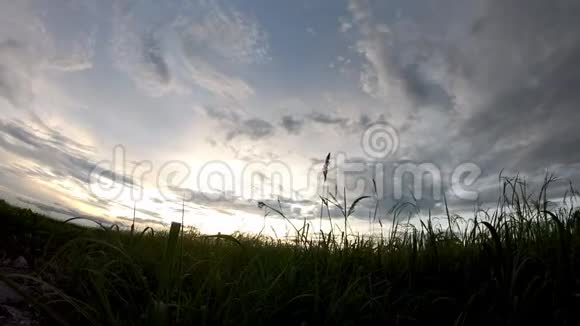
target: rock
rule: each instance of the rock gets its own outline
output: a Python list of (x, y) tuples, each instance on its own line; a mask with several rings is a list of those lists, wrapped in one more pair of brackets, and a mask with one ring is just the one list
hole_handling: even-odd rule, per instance
[(17, 269), (28, 269), (28, 263), (26, 259), (22, 256), (17, 257), (12, 263), (13, 267)]
[(34, 326), (38, 325), (37, 319), (34, 315), (33, 312), (25, 309), (19, 309), (19, 308), (7, 305), (0, 305), (0, 325), (9, 326)]
[(23, 301), (23, 299), (19, 294), (6, 284), (4, 282), (0, 282), (0, 304), (9, 303), (17, 303)]

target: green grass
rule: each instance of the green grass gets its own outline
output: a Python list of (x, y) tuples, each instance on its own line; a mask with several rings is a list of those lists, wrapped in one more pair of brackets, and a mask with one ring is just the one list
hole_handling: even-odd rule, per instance
[[(182, 231), (177, 223), (168, 231), (125, 231), (114, 228), (84, 228), (46, 218), (29, 210), (17, 208), (0, 201), (0, 250), (10, 257), (25, 256), (31, 265), (30, 272), (0, 274), (2, 279), (17, 288), (24, 284), (37, 284), (40, 294), (28, 299), (44, 317), (43, 323), (78, 325), (204, 325), (221, 324), (244, 325), (268, 324), (299, 325), (337, 324), (442, 325), (514, 325), (535, 324), (574, 325), (580, 321), (580, 269), (578, 265), (580, 242), (580, 212), (573, 208), (554, 208), (546, 202), (545, 187), (532, 197), (518, 179), (508, 179), (496, 211), (482, 213), (466, 227), (459, 227), (462, 218), (449, 214), (446, 228), (436, 227), (430, 219), (416, 227), (395, 224), (384, 237), (372, 239), (345, 234), (350, 216), (356, 205), (339, 200), (336, 195), (321, 200), (325, 208), (333, 204), (340, 208), (345, 230), (335, 233), (323, 234), (319, 240), (313, 239), (305, 229), (312, 225), (296, 226), (297, 240), (288, 242), (264, 237), (239, 234), (204, 236), (192, 229)], [(265, 209), (276, 209), (263, 203)]]

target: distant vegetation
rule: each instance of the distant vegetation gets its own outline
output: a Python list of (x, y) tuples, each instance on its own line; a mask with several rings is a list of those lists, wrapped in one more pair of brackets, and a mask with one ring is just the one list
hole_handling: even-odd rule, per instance
[[(0, 265), (0, 279), (14, 289), (35, 308), (40, 322), (74, 325), (249, 325), (277, 323), (281, 325), (359, 324), (418, 325), (577, 325), (580, 319), (580, 212), (573, 207), (548, 205), (545, 186), (534, 194), (528, 193), (524, 184), (518, 179), (507, 179), (496, 210), (479, 214), (486, 217), (459, 224), (462, 218), (448, 213), (446, 227), (436, 227), (429, 219), (416, 226), (394, 224), (381, 238), (354, 236), (345, 237), (342, 231), (321, 235), (320, 239), (314, 239), (302, 228), (295, 227), (297, 234), (294, 242), (249, 235), (201, 235), (193, 229), (183, 231), (176, 222), (169, 231), (124, 231), (114, 227), (86, 228), (49, 219), (35, 213), (0, 202), (0, 260), (10, 263), (23, 256), (28, 266)], [(357, 204), (343, 203), (341, 207), (346, 231), (350, 212)], [(321, 200), (324, 206), (340, 202), (335, 196)], [(274, 209), (262, 202), (261, 207)]]

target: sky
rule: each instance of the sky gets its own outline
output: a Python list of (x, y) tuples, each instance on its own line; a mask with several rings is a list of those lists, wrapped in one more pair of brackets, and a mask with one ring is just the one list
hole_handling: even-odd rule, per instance
[[(261, 232), (278, 235), (307, 220), (316, 229), (330, 227), (330, 221), (320, 219), (320, 197), (332, 193), (343, 208), (359, 196), (367, 195), (352, 213), (351, 226), (357, 232), (369, 231), (368, 218), (377, 206), (379, 219), (392, 220), (390, 208), (401, 202), (414, 202), (425, 213), (442, 214), (445, 200), (453, 212), (467, 214), (496, 201), (501, 188), (500, 177), (519, 175), (532, 185), (541, 183), (548, 171), (561, 179), (551, 187), (551, 199), (563, 198), (571, 182), (580, 181), (579, 123), (580, 119), (580, 1), (568, 0), (319, 1), (117, 0), (4, 0), (0, 4), (0, 198), (62, 219), (72, 216), (89, 216), (104, 223), (130, 224), (134, 214), (139, 225), (159, 227), (180, 219), (206, 233)], [(287, 218), (258, 205), (260, 201), (283, 212)], [(328, 152), (331, 156), (326, 177), (323, 172)], [(340, 216), (340, 209), (332, 206), (331, 214)]]

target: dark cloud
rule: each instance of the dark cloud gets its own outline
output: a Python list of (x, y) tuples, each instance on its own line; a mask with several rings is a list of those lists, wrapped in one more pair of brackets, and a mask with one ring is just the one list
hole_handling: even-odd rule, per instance
[(217, 142), (216, 140), (210, 137), (207, 137), (206, 140), (207, 143), (213, 147), (216, 147), (218, 143)]
[(164, 201), (158, 198), (153, 198), (151, 199), (154, 203), (161, 204), (164, 202)]
[[(131, 216), (116, 216), (117, 219), (122, 220), (125, 225), (130, 225), (133, 221), (133, 217), (135, 220), (135, 222), (143, 224), (156, 224), (162, 226), (167, 225), (167, 224), (159, 213), (146, 209), (132, 206), (119, 203), (118, 205), (132, 212), (135, 210), (135, 217)], [(147, 217), (139, 216), (141, 214), (147, 215)]]
[(372, 121), (370, 117), (366, 114), (362, 113), (359, 118), (359, 125), (364, 128), (370, 126), (372, 123)]
[[(151, 218), (135, 217), (135, 222), (142, 224), (155, 224), (161, 226), (166, 226), (168, 223), (165, 222), (155, 218)], [(133, 217), (117, 216), (116, 218), (124, 222), (123, 223), (123, 224), (128, 225), (132, 224), (133, 220)]]
[(244, 121), (240, 124), (233, 127), (233, 130), (230, 130), (226, 137), (227, 140), (231, 140), (239, 136), (245, 136), (252, 140), (258, 140), (270, 136), (274, 133), (274, 126), (267, 121), (260, 119), (250, 119)]
[(114, 202), (109, 200), (105, 199), (99, 197), (94, 194), (89, 194), (89, 198), (85, 200), (81, 199), (75, 199), (78, 201), (90, 206), (95, 207), (101, 209), (106, 212), (107, 211), (111, 208), (111, 206), (115, 204)]
[(78, 217), (85, 218), (101, 224), (105, 226), (109, 226), (113, 223), (105, 218), (97, 216), (88, 216), (76, 210), (67, 207), (58, 203), (47, 204), (33, 199), (17, 196), (16, 199), (23, 204), (31, 206), (37, 209), (44, 214), (58, 214), (63, 215), (69, 218)]
[[(390, 53), (391, 72), (402, 82), (412, 103), (425, 109), (410, 111), (406, 121), (399, 129), (401, 142), (400, 157), (410, 158), (417, 162), (433, 162), (443, 171), (449, 171), (462, 162), (475, 162), (482, 170), (483, 174), (477, 184), (481, 202), (494, 202), (499, 194), (499, 173), (505, 168), (504, 175), (513, 175), (518, 172), (529, 180), (532, 188), (542, 182), (547, 169), (576, 183), (580, 181), (580, 153), (576, 148), (580, 138), (577, 125), (580, 120), (580, 75), (577, 68), (580, 64), (580, 38), (576, 31), (580, 29), (580, 2), (573, 0), (544, 1), (538, 0), (486, 1), (484, 11), (458, 19), (465, 32), (450, 42), (435, 38), (436, 42), (415, 42), (416, 50)], [(432, 28), (422, 21), (415, 21), (419, 39), (430, 39), (441, 27)], [(448, 199), (453, 208), (472, 209), (477, 203)], [(558, 197), (566, 190), (565, 181), (562, 186), (553, 187), (552, 195)], [(423, 208), (436, 208), (437, 203), (427, 200), (420, 203)], [(445, 29), (453, 25), (454, 21), (437, 23)], [(393, 28), (395, 38), (404, 39), (404, 35)]]
[(299, 118), (294, 117), (290, 115), (284, 115), (281, 120), (280, 124), (289, 134), (293, 134), (295, 135), (299, 134), (302, 129), (304, 125), (304, 120)]
[(39, 179), (49, 180), (56, 177), (55, 175), (38, 166), (29, 167), (18, 163), (14, 163), (9, 166), (1, 166), (4, 171), (9, 172), (17, 176), (22, 177), (29, 177)]
[[(229, 141), (237, 137), (244, 136), (252, 140), (258, 140), (272, 135), (276, 128), (269, 122), (265, 120), (257, 118), (242, 119), (239, 113), (230, 108), (220, 108), (207, 105), (202, 107), (207, 116), (221, 124), (220, 129), (226, 132), (225, 138)], [(217, 144), (214, 139), (212, 141), (213, 145)]]
[(162, 218), (160, 214), (156, 212), (149, 210), (141, 208), (135, 208), (136, 211), (144, 214), (155, 218), (160, 219)]
[(326, 113), (320, 112), (314, 112), (307, 117), (312, 121), (320, 124), (333, 125), (342, 125), (342, 126), (346, 125), (349, 121), (348, 119)]
[[(186, 202), (190, 202), (200, 206), (232, 215), (232, 212), (243, 212), (251, 214), (259, 214), (264, 212), (258, 206), (258, 202), (262, 201), (270, 203), (274, 207), (278, 207), (278, 202), (269, 198), (259, 199), (246, 199), (231, 193), (225, 193), (217, 194), (191, 190), (192, 189), (174, 187), (172, 190), (176, 195), (185, 197)], [(297, 205), (302, 206), (314, 205), (315, 203), (308, 199), (296, 199), (280, 197), (280, 203), (285, 212), (290, 212), (289, 208)], [(181, 213), (181, 208), (174, 210)], [(280, 216), (272, 215), (272, 217), (283, 218)]]
[(315, 123), (324, 126), (331, 127), (340, 126), (339, 132), (347, 134), (360, 134), (370, 126), (375, 123), (385, 121), (385, 115), (382, 113), (374, 116), (364, 113), (359, 114), (358, 118), (349, 118), (338, 115), (318, 112), (313, 112), (305, 117), (305, 122)]
[[(577, 123), (580, 119), (580, 75), (577, 71), (580, 61), (580, 39), (576, 31), (580, 28), (580, 2), (571, 0), (544, 1), (539, 0), (523, 1), (510, 0), (506, 1), (489, 1), (487, 10), (473, 26), (471, 37), (460, 51), (461, 56), (454, 56), (457, 73), (473, 87), (477, 88), (483, 104), (474, 108), (475, 112), (461, 127), (453, 142), (471, 144), (470, 148), (461, 154), (481, 160), (483, 164), (492, 169), (510, 168), (528, 171), (547, 167), (552, 164), (572, 164), (580, 161), (580, 154), (576, 148), (580, 140)], [(481, 153), (480, 148), (489, 148)]]
[(146, 65), (148, 65), (159, 83), (163, 85), (169, 84), (171, 80), (171, 76), (169, 68), (163, 54), (161, 46), (157, 40), (155, 39), (153, 35), (148, 35), (143, 42), (143, 58)]
[[(133, 206), (120, 203), (116, 204), (132, 212), (134, 211), (136, 216), (135, 219), (137, 220), (138, 218), (142, 221), (156, 222), (159, 223), (163, 222), (163, 217), (158, 213), (148, 209), (142, 208), (138, 206)], [(117, 216), (117, 218), (129, 220), (133, 220), (133, 216), (123, 217), (125, 218)], [(138, 217), (139, 213), (144, 214), (148, 216), (150, 217), (148, 218)]]
[(404, 77), (403, 81), (405, 84), (408, 95), (415, 101), (416, 105), (438, 108), (445, 110), (449, 110), (454, 108), (454, 101), (453, 96), (448, 93), (440, 84), (433, 80), (429, 80), (420, 70), (420, 66), (417, 62), (403, 67), (402, 77)]
[(201, 107), (206, 114), (206, 115), (214, 120), (228, 122), (236, 122), (241, 119), (238, 113), (231, 109), (226, 107), (217, 107), (209, 105), (205, 105)]
[(1, 41), (0, 42), (0, 51), (6, 51), (4, 50), (12, 51), (21, 49), (25, 47), (24, 43), (20, 41), (13, 39), (6, 39)]
[(54, 146), (60, 146), (63, 144), (67, 144), (71, 147), (84, 152), (94, 152), (94, 147), (81, 143), (71, 138), (64, 135), (59, 131), (50, 127), (34, 112), (29, 112), (30, 120), (37, 124), (40, 128), (35, 131), (40, 132), (45, 136), (45, 141)]
[(252, 212), (255, 213), (257, 210), (257, 203), (251, 200), (247, 200), (228, 192), (224, 193), (212, 193), (192, 190), (192, 189), (176, 187), (171, 187), (170, 190), (174, 192), (177, 196), (184, 198), (186, 202), (191, 202), (201, 206), (212, 208), (216, 208), (229, 209)]
[(81, 216), (82, 214), (75, 210), (57, 204), (53, 205), (46, 204), (35, 200), (29, 199), (22, 197), (17, 197), (17, 200), (25, 204), (35, 207), (41, 211), (45, 213), (54, 213), (72, 217)]
[(12, 166), (14, 169), (29, 176), (56, 179), (69, 178), (83, 188), (87, 187), (90, 180), (90, 174), (95, 172), (111, 181), (133, 187), (133, 182), (130, 177), (102, 167), (87, 157), (86, 147), (77, 148), (78, 143), (47, 127), (42, 127), (36, 130), (26, 126), (18, 121), (12, 121), (0, 120), (0, 148), (37, 164), (37, 167)]

